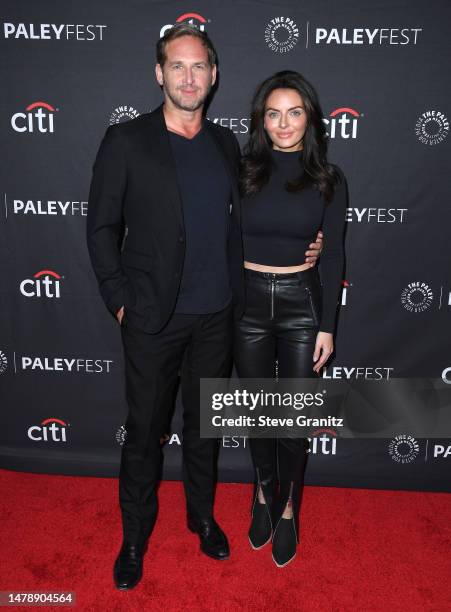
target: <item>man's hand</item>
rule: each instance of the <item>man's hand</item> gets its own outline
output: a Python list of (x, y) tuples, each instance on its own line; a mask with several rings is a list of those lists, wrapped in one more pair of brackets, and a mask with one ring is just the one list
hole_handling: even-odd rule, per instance
[(122, 324), (122, 320), (124, 313), (124, 306), (123, 306), (117, 311), (116, 316), (119, 323), (120, 324)]
[(317, 261), (321, 254), (323, 246), (323, 234), (321, 230), (319, 230), (315, 242), (309, 245), (309, 250), (305, 251), (306, 258), (305, 263), (309, 263), (311, 268), (316, 265)]

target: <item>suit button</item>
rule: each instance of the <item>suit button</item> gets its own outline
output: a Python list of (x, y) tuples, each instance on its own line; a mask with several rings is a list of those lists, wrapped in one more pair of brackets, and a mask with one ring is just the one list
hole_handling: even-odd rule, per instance
[(179, 237), (179, 242), (182, 243), (184, 242), (184, 238), (181, 234)]

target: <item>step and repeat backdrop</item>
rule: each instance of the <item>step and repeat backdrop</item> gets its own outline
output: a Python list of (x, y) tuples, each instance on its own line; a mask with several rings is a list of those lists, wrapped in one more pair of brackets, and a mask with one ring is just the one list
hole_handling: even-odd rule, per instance
[[(364, 379), (382, 381), (398, 377), (433, 377), (451, 384), (450, 152), (451, 85), (449, 81), (451, 4), (444, 0), (421, 1), (317, 0), (294, 1), (164, 2), (149, 0), (70, 2), (2, 1), (1, 132), (1, 307), (0, 370), (2, 425), (0, 432), (0, 466), (11, 469), (52, 473), (115, 476), (118, 470), (126, 413), (120, 331), (100, 299), (84, 240), (92, 164), (106, 128), (113, 123), (132, 120), (160, 105), (162, 97), (154, 78), (155, 42), (175, 23), (186, 21), (209, 33), (219, 53), (220, 84), (206, 116), (233, 131), (243, 147), (248, 136), (250, 99), (257, 83), (278, 70), (293, 69), (302, 72), (318, 89), (330, 142), (330, 160), (340, 165), (349, 183), (346, 244), (347, 261), (342, 290), (335, 359), (322, 372), (326, 379)], [(450, 491), (451, 440), (419, 438), (404, 430), (392, 439), (340, 439), (331, 430), (319, 430), (312, 435), (306, 483), (321, 485)], [(246, 438), (226, 437), (221, 440), (220, 480), (250, 482), (252, 476)], [(169, 440), (165, 446), (165, 478), (181, 477), (182, 407), (178, 398)]]

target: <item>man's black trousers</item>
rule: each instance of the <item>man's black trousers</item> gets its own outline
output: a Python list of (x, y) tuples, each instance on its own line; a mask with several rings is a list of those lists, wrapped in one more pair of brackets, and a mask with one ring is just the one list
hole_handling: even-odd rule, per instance
[(175, 388), (181, 370), (181, 387), (184, 412), (183, 443), (183, 477), (188, 513), (194, 520), (212, 517), (217, 463), (218, 440), (200, 438), (200, 378), (230, 377), (232, 348), (232, 306), (217, 313), (201, 315), (174, 314), (163, 330), (156, 334), (148, 334), (128, 326), (126, 319), (121, 326), (124, 351), (126, 394), (129, 411), (125, 427), (127, 434), (122, 450), (119, 484), (119, 495), (125, 541), (142, 545), (153, 529), (158, 509), (156, 490), (160, 476), (162, 456), (160, 437), (166, 432), (173, 405)]

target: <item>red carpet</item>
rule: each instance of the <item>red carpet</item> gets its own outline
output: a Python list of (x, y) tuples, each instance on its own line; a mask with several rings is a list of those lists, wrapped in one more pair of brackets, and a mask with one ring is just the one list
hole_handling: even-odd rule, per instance
[(183, 490), (180, 483), (163, 483), (160, 489), (160, 515), (145, 560), (143, 581), (131, 592), (119, 592), (112, 587), (112, 567), (121, 539), (116, 480), (25, 474), (0, 470), (2, 488), (1, 505), (2, 553), (0, 591), (72, 590), (76, 592), (76, 608), (85, 611), (233, 611), (385, 611), (450, 611), (451, 604), (451, 496), (444, 494), (306, 487), (301, 517), (301, 544), (296, 560), (281, 570), (273, 564), (269, 545), (260, 551), (252, 551), (247, 540), (251, 487), (247, 485), (222, 484), (217, 487), (216, 517), (230, 538), (232, 559), (222, 562), (210, 560), (198, 551), (198, 537), (188, 532), (185, 523)]

